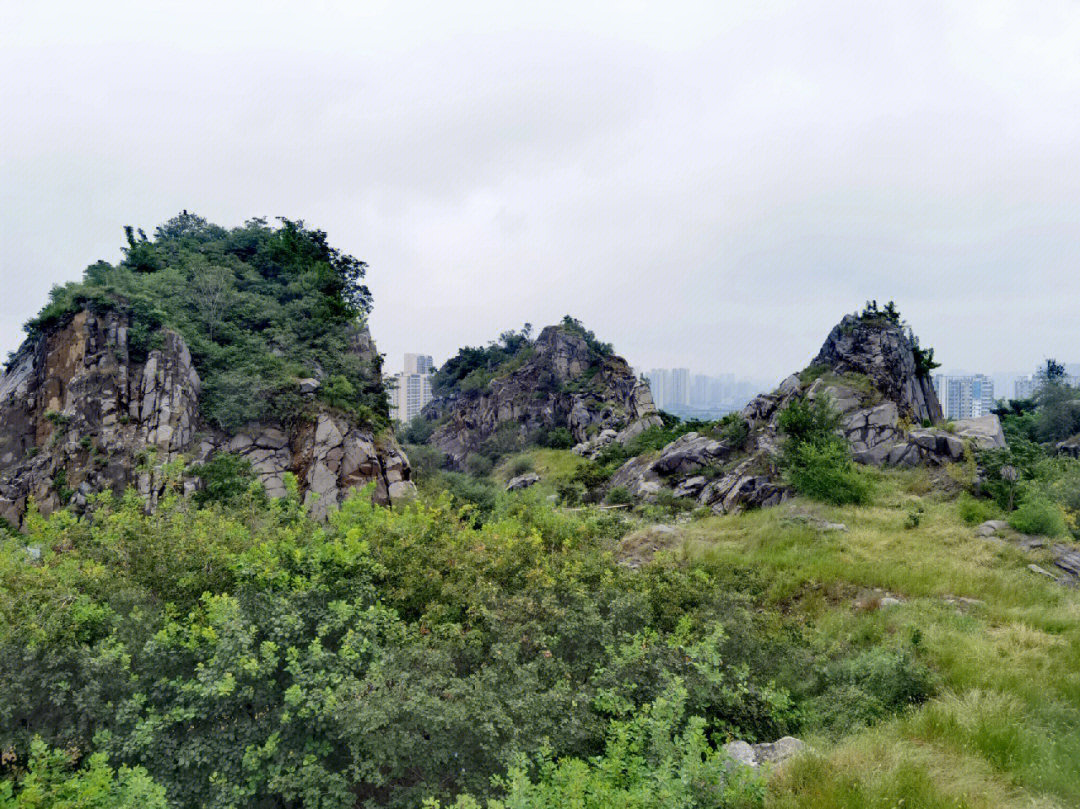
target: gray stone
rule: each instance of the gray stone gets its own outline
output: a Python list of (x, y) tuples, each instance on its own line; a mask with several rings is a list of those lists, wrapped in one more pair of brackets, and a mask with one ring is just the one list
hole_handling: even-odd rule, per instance
[(990, 414), (984, 416), (966, 419), (961, 419), (954, 422), (954, 434), (960, 438), (972, 440), (978, 449), (1006, 448), (1006, 441), (998, 415)]
[(749, 743), (739, 740), (726, 743), (723, 749), (736, 762), (742, 765), (752, 767), (758, 767), (758, 761), (754, 749)]
[(1049, 571), (1036, 564), (1032, 563), (1027, 565), (1028, 569), (1035, 573), (1045, 576), (1052, 579), (1056, 579), (1055, 575)]
[(540, 476), (534, 473), (526, 473), (512, 478), (506, 485), (506, 491), (518, 491), (532, 486), (540, 481)]
[(297, 383), (301, 394), (308, 395), (314, 395), (322, 385), (316, 378), (301, 378)]

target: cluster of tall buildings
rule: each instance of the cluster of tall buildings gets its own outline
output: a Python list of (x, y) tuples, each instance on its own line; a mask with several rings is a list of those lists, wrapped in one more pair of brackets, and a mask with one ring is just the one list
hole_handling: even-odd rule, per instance
[(983, 374), (959, 375), (949, 375), (937, 374), (933, 379), (935, 390), (942, 407), (943, 415), (948, 419), (974, 418), (989, 414), (995, 406), (993, 379)]
[(689, 368), (655, 368), (643, 374), (649, 383), (654, 402), (659, 409), (684, 417), (713, 417), (740, 408), (759, 391), (759, 387), (750, 380), (737, 379), (733, 374), (714, 376), (691, 374)]
[(390, 391), (390, 415), (393, 420), (407, 423), (420, 414), (424, 406), (432, 400), (431, 377), (435, 370), (432, 357), (428, 355), (407, 353), (404, 356), (404, 371), (391, 378)]

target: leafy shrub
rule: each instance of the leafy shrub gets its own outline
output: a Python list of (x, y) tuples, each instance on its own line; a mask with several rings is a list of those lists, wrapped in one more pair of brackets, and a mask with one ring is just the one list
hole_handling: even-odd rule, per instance
[(1017, 509), (1009, 515), (1008, 521), (1010, 526), (1021, 533), (1051, 536), (1059, 536), (1066, 533), (1066, 524), (1060, 507), (1046, 499), (1036, 495), (1025, 499)]
[(605, 498), (606, 502), (611, 505), (627, 505), (634, 502), (633, 496), (626, 487), (617, 486), (609, 490)]
[(199, 478), (203, 486), (194, 495), (195, 502), (200, 505), (206, 505), (211, 503), (234, 504), (247, 494), (257, 480), (249, 460), (228, 452), (216, 452), (206, 463), (189, 467), (189, 473)]
[(524, 456), (513, 459), (509, 467), (509, 474), (514, 477), (533, 471), (534, 465), (532, 459), (527, 456)]
[(787, 455), (787, 477), (790, 484), (799, 492), (813, 499), (834, 504), (865, 504), (871, 501), (872, 485), (864, 472), (856, 467), (852, 461), (846, 442), (838, 438), (826, 441), (798, 443)]
[(977, 499), (965, 493), (960, 496), (957, 502), (958, 513), (963, 521), (969, 525), (976, 525), (1000, 517), (1000, 510), (990, 501)]
[(49, 748), (39, 737), (31, 744), (30, 759), (26, 770), (0, 782), (0, 809), (167, 809), (165, 790), (154, 782), (142, 767), (130, 768), (123, 765), (117, 772), (110, 768), (103, 752), (90, 755), (81, 768), (76, 767), (73, 754)]
[(469, 456), (466, 462), (466, 466), (470, 474), (476, 477), (486, 477), (491, 473), (494, 467), (494, 462), (489, 456), (478, 454), (474, 454)]
[(400, 434), (402, 441), (411, 444), (426, 444), (437, 427), (436, 423), (418, 415), (411, 420)]
[(936, 689), (935, 679), (931, 671), (917, 659), (913, 651), (876, 647), (826, 666), (819, 674), (815, 687), (819, 695), (810, 701), (811, 711), (825, 728), (837, 733), (845, 733), (866, 725), (909, 706), (923, 703), (933, 695)]
[[(470, 795), (462, 795), (446, 809), (546, 809), (550, 807), (577, 806), (587, 809), (604, 809), (617, 806), (626, 809), (652, 809), (660, 805), (699, 809), (756, 809), (764, 805), (766, 786), (764, 775), (748, 768), (735, 766), (729, 756), (708, 740), (704, 721), (699, 717), (685, 718), (687, 694), (677, 681), (661, 696), (625, 720), (611, 722), (606, 734), (604, 754), (588, 761), (577, 758), (556, 759), (549, 754), (542, 756), (535, 777), (529, 777), (534, 769), (525, 757), (519, 757), (504, 776), (495, 781), (504, 795), (482, 804)], [(425, 803), (425, 809), (440, 809), (441, 804), (436, 800)]]
[(803, 443), (821, 442), (831, 438), (840, 425), (842, 415), (832, 407), (827, 397), (819, 396), (812, 400), (804, 397), (796, 397), (778, 416), (778, 427), (788, 438), (788, 445), (796, 445)]
[(835, 432), (840, 422), (841, 414), (836, 411), (825, 396), (812, 400), (797, 397), (778, 416), (778, 425), (786, 437), (783, 449), (782, 461), (789, 484), (799, 492), (814, 499), (836, 504), (864, 504), (870, 501), (872, 486), (865, 473), (854, 465), (846, 441)]
[(733, 450), (738, 451), (743, 449), (749, 436), (749, 426), (746, 420), (739, 413), (730, 413), (721, 418), (717, 425), (716, 432), (719, 439)]
[(571, 449), (576, 443), (572, 434), (568, 428), (564, 427), (556, 427), (541, 431), (536, 442), (542, 447), (557, 449)]

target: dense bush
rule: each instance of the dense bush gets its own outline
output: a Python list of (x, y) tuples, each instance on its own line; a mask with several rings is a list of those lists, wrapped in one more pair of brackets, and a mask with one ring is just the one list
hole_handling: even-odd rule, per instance
[(786, 478), (793, 488), (811, 498), (836, 504), (863, 504), (869, 502), (872, 492), (872, 486), (865, 473), (853, 463), (847, 441), (836, 432), (841, 417), (825, 396), (812, 400), (796, 397), (778, 416), (778, 426), (785, 435), (782, 460)]
[(16, 771), (12, 778), (0, 781), (0, 809), (167, 809), (165, 790), (153, 782), (144, 769), (122, 766), (117, 773), (109, 766), (105, 754), (99, 753), (89, 756), (83, 768), (73, 766), (73, 756), (66, 752), (50, 749), (38, 738), (30, 746), (29, 760), (25, 769)]
[(1019, 507), (1009, 515), (1008, 521), (1010, 526), (1021, 533), (1051, 536), (1059, 536), (1066, 533), (1066, 525), (1060, 506), (1035, 494), (1025, 498)]
[(799, 492), (814, 499), (835, 504), (864, 504), (870, 502), (873, 487), (863, 471), (856, 467), (851, 459), (848, 445), (841, 439), (835, 440), (813, 441), (797, 443), (785, 452), (786, 473), (789, 483)]
[[(105, 753), (114, 766), (145, 767), (175, 806), (415, 806), (428, 794), (447, 800), (464, 791), (482, 797), (492, 793), (491, 776), (518, 767), (522, 753), (583, 762), (602, 754), (622, 762), (618, 740), (664, 715), (667, 748), (687, 753), (680, 765), (645, 754), (640, 791), (691, 771), (718, 778), (721, 768), (712, 738), (774, 739), (793, 728), (799, 714), (787, 696), (747, 664), (772, 657), (760, 647), (770, 630), (737, 594), (724, 591), (702, 570), (660, 561), (635, 572), (612, 563), (606, 550), (616, 518), (559, 514), (536, 497), (493, 494), (485, 520), (476, 523), (451, 497), (397, 511), (373, 507), (363, 493), (346, 503), (327, 526), (308, 522), (290, 480), (291, 495), (283, 500), (204, 509), (169, 495), (150, 516), (138, 497), (100, 498), (90, 521), (61, 512), (45, 520), (31, 513), (25, 538), (0, 540), (0, 747), (25, 762), (35, 735), (56, 749)], [(548, 765), (526, 773), (538, 789), (556, 788)], [(614, 790), (618, 785), (597, 771), (590, 782)], [(43, 549), (40, 562), (27, 557), (27, 542)]]
[(49, 303), (26, 327), (31, 335), (53, 328), (79, 309), (120, 310), (129, 316), (129, 349), (137, 362), (162, 344), (161, 327), (175, 328), (185, 339), (202, 382), (200, 405), (209, 421), (229, 431), (249, 421), (268, 418), (287, 422), (303, 410), (296, 379), (321, 375), (326, 379), (318, 394), (330, 405), (353, 412), (376, 425), (385, 423), (389, 414), (378, 357), (366, 361), (350, 348), (355, 328), (371, 309), (371, 295), (362, 282), (367, 265), (328, 245), (325, 232), (306, 228), (303, 223), (283, 219), (276, 229), (258, 218), (230, 231), (185, 212), (159, 227), (151, 239), (130, 233), (124, 259), (117, 267), (101, 261), (86, 269), (83, 280), (52, 289)]

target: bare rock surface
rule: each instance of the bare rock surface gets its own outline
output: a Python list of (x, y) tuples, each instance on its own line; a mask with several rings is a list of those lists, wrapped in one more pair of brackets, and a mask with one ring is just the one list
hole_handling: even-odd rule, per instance
[[(272, 497), (285, 495), (284, 473), (296, 474), (302, 492), (317, 516), (323, 516), (352, 489), (374, 482), (376, 502), (387, 503), (412, 496), (411, 468), (392, 435), (376, 435), (339, 414), (318, 413), (314, 424), (298, 420), (297, 424), (248, 424), (232, 436), (206, 425), (199, 412), (200, 380), (184, 340), (175, 332), (164, 329), (162, 345), (139, 360), (132, 356), (126, 319), (116, 312), (96, 313), (84, 310), (48, 332), (25, 342), (0, 380), (0, 516), (19, 526), (31, 496), (44, 514), (68, 504), (82, 509), (90, 493), (107, 489), (118, 493), (134, 485), (153, 507), (166, 485), (161, 467), (170, 461), (204, 462), (220, 450), (246, 457)], [(358, 330), (359, 350), (370, 337)], [(185, 491), (193, 491), (197, 483), (193, 478), (185, 483)]]

